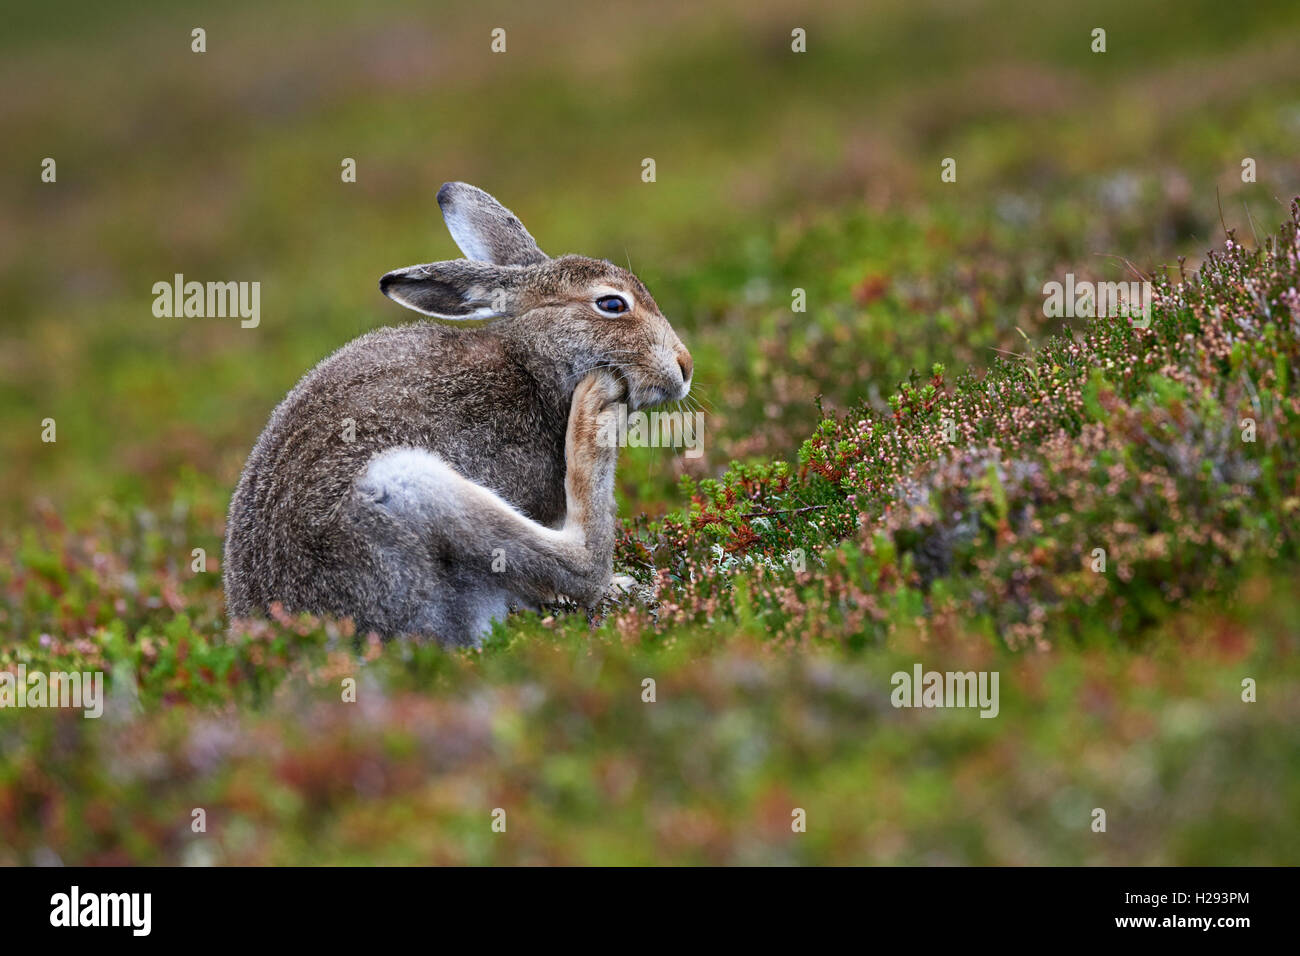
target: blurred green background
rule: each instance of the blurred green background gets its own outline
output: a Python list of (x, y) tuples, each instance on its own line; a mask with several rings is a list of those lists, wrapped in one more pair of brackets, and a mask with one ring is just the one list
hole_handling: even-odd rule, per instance
[[(285, 623), (227, 645), (217, 575), (187, 575), (192, 546), (219, 562), (224, 509), (245, 458), (274, 405), (319, 358), (368, 329), (414, 317), (378, 294), (377, 278), (394, 267), (458, 256), (433, 200), (442, 181), (469, 180), (501, 198), (550, 253), (581, 252), (633, 266), (695, 355), (697, 396), (708, 409), (704, 458), (629, 448), (619, 467), (624, 515), (682, 509), (679, 476), (715, 477), (733, 460), (791, 459), (822, 416), (861, 401), (879, 409), (913, 368), (982, 373), (1000, 353), (1025, 352), (1071, 322), (1043, 318), (1042, 283), (1064, 277), (1121, 280), (1127, 268), (1194, 267), (1230, 228), (1249, 241), (1275, 230), (1300, 187), (1300, 5), (1293, 2), (767, 2), (306, 3), (47, 2), (6, 10), (0, 53), (0, 512), (3, 661), (96, 666), (132, 661), (141, 682), (129, 720), (82, 721), (79, 715), (0, 714), (0, 862), (239, 862), (1280, 863), (1300, 852), (1293, 810), (1300, 798), (1296, 645), (1300, 614), (1281, 570), (1264, 566), (1250, 594), (1172, 617), (1145, 648), (1106, 647), (997, 658), (981, 638), (937, 648), (906, 627), (890, 648), (766, 645), (747, 624), (703, 622), (665, 637), (530, 619), (475, 655), (402, 645), (367, 648), (360, 718), (336, 705), (338, 679), (357, 670), (346, 633)], [(1003, 719), (897, 714), (882, 703), (889, 672), (917, 658), (1005, 670)], [(152, 284), (185, 278), (261, 282), (261, 326), (243, 330), (236, 319), (155, 319)], [(1269, 673), (1281, 688), (1244, 713), (1235, 696), (1240, 675)], [(1117, 808), (1111, 840), (1086, 831), (1095, 805)], [(512, 840), (490, 834), (488, 811), (511, 806)], [(647, 672), (665, 688), (649, 718), (638, 694)], [(789, 834), (790, 806), (810, 808), (807, 840)], [(211, 834), (189, 832), (193, 806), (210, 809)], [(191, 53), (192, 28), (206, 29), (207, 53)], [(57, 160), (57, 183), (40, 181), (43, 158)], [(957, 182), (940, 181), (943, 158), (957, 159)], [(808, 312), (790, 311), (792, 289), (807, 291)], [(806, 30), (807, 53), (791, 52), (792, 29)], [(506, 29), (506, 53), (489, 51), (495, 27)], [(57, 443), (41, 442), (43, 419), (57, 421)], [(340, 181), (343, 159), (356, 159), (357, 182)], [(1095, 27), (1106, 29), (1106, 53), (1090, 51)], [(1241, 181), (1245, 157), (1257, 162), (1258, 182)], [(657, 182), (640, 179), (645, 157), (656, 160)]]
[[(751, 1), (707, 4), (303, 4), (49, 3), (10, 11), (3, 35), (0, 178), (0, 454), (4, 462), (0, 499), (12, 519), (45, 496), (64, 513), (84, 513), (106, 496), (143, 503), (164, 493), (184, 470), (228, 489), (272, 406), (313, 363), (361, 331), (413, 318), (377, 293), (377, 277), (395, 266), (457, 256), (433, 199), (441, 182), (460, 178), (485, 187), (517, 211), (548, 252), (579, 251), (635, 266), (696, 356), (699, 396), (711, 406), (706, 458), (696, 464), (651, 450), (633, 451), (623, 468), (628, 506), (658, 510), (682, 467), (708, 474), (734, 457), (789, 455), (817, 420), (812, 400), (820, 391), (834, 405), (886, 392), (914, 366), (983, 367), (994, 353), (1043, 336), (1041, 283), (1066, 273), (1120, 279), (1123, 255), (1143, 269), (1205, 252), (1227, 224), (1250, 234), (1250, 215), (1270, 231), (1299, 187), (1300, 86), (1295, 3), (823, 3), (805, 7)], [(180, 272), (190, 279), (262, 282), (262, 325), (246, 330), (230, 319), (155, 319), (151, 286)], [(809, 312), (790, 313), (792, 288), (809, 290)], [(958, 159), (958, 183), (940, 182), (942, 158)], [(58, 421), (58, 445), (39, 441), (44, 417)], [(507, 53), (490, 53), (490, 30), (506, 28)], [(1241, 183), (1240, 161), (1257, 160), (1259, 183)], [(190, 52), (192, 27), (207, 30), (207, 53)], [(57, 184), (40, 182), (42, 158), (57, 160)], [(791, 53), (792, 28), (807, 30), (808, 53)], [(1107, 29), (1107, 53), (1092, 54), (1090, 31)], [(344, 157), (357, 160), (357, 183), (340, 181)], [(643, 158), (656, 159), (657, 183), (640, 181)]]

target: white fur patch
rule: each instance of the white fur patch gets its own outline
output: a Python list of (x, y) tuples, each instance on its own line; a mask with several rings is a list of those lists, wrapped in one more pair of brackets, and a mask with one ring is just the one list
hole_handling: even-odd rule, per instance
[(404, 447), (390, 449), (373, 457), (358, 482), (358, 489), (388, 509), (397, 512), (415, 512), (426, 510), (435, 496), (449, 500), (455, 500), (458, 482), (464, 481), (440, 457), (424, 449)]
[(463, 520), (473, 526), (491, 513), (503, 516), (517, 524), (519, 535), (535, 534), (544, 541), (555, 543), (572, 537), (532, 521), (493, 491), (462, 476), (436, 454), (423, 448), (397, 447), (380, 452), (371, 459), (356, 485), (358, 491), (388, 511), (432, 521)]

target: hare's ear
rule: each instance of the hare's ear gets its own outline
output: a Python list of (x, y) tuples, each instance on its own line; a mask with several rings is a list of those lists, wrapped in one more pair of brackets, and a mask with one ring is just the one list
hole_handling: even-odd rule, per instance
[(379, 287), (383, 294), (409, 308), (427, 315), (452, 319), (485, 319), (513, 314), (520, 270), (461, 259), (408, 267), (389, 272), (380, 279)]
[(450, 234), (468, 259), (500, 265), (535, 265), (548, 259), (517, 217), (486, 192), (466, 183), (452, 182), (443, 185), (436, 196)]

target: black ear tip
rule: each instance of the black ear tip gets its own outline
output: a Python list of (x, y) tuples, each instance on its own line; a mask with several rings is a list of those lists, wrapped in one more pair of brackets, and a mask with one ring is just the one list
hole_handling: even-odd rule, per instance
[(442, 185), (438, 191), (436, 198), (439, 206), (443, 208), (452, 201), (454, 188), (459, 184), (452, 182), (447, 182)]
[(395, 280), (393, 274), (389, 273), (381, 277), (379, 281), (379, 290), (383, 295), (387, 296), (390, 288)]

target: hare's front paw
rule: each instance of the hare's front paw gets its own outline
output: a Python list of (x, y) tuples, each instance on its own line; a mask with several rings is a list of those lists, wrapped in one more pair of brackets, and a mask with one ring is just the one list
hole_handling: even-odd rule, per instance
[(624, 385), (618, 378), (603, 369), (586, 375), (575, 389), (572, 401), (569, 436), (571, 464), (581, 467), (590, 467), (591, 462), (584, 459), (584, 450), (593, 446), (606, 452), (603, 456), (598, 453), (597, 458), (607, 457), (617, 446), (618, 413), (616, 407), (625, 397)]
[(597, 415), (625, 398), (625, 386), (618, 377), (606, 370), (600, 369), (589, 373), (580, 381), (574, 392), (573, 402), (593, 416)]

